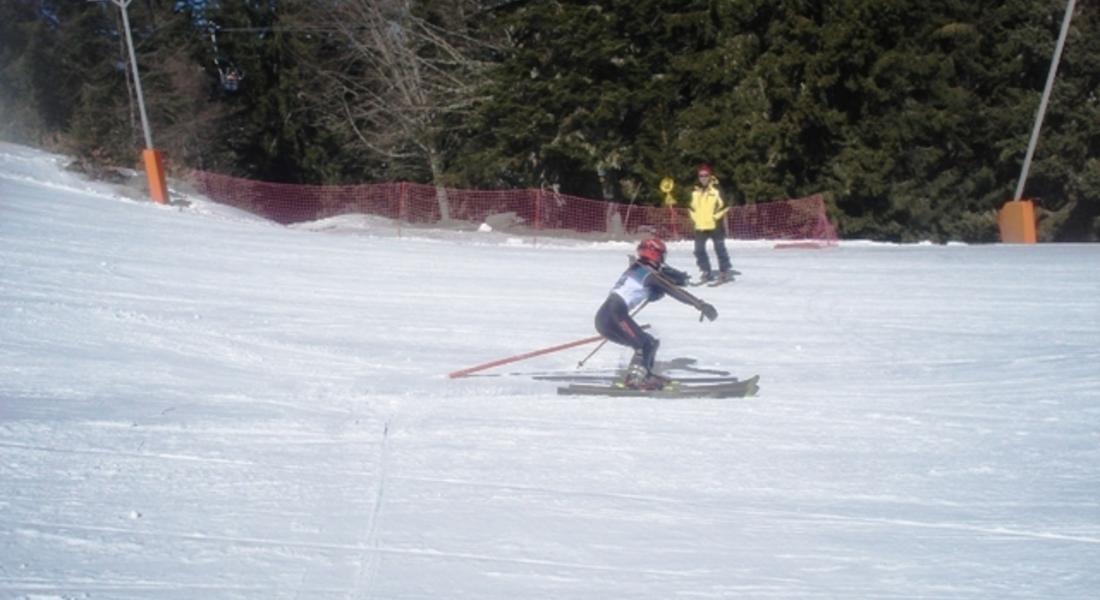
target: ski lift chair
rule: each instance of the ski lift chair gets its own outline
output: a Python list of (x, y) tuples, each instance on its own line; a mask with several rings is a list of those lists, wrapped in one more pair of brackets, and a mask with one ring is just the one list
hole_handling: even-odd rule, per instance
[(221, 87), (226, 92), (232, 93), (238, 91), (243, 76), (239, 69), (232, 66), (223, 68), (219, 66), (218, 70)]

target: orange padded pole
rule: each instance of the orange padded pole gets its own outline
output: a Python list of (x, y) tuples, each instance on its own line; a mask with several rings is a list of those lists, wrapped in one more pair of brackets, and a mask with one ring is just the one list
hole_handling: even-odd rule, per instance
[(1035, 244), (1037, 240), (1036, 235), (1036, 222), (1033, 202), (1029, 200), (1014, 200), (1006, 203), (998, 213), (998, 224), (1002, 243), (1011, 243)]
[(148, 148), (143, 151), (143, 159), (151, 196), (154, 201), (160, 204), (164, 204), (168, 203), (169, 199), (166, 177), (163, 164), (163, 157), (161, 152), (154, 149)]
[[(490, 368), (523, 360), (534, 357), (551, 353), (593, 342), (606, 339), (602, 336), (598, 335), (529, 352), (497, 360), (452, 372), (448, 374), (448, 378), (460, 378)], [(649, 328), (649, 323), (641, 326), (642, 329)]]

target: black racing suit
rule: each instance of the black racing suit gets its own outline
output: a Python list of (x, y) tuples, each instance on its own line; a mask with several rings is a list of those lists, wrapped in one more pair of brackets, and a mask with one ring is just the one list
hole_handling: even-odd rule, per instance
[(640, 327), (629, 313), (644, 301), (655, 301), (667, 294), (680, 301), (701, 310), (709, 305), (679, 287), (687, 282), (688, 275), (666, 266), (656, 268), (645, 262), (636, 259), (628, 268), (616, 283), (595, 316), (595, 326), (598, 332), (612, 342), (636, 349), (635, 361), (651, 373), (659, 341)]

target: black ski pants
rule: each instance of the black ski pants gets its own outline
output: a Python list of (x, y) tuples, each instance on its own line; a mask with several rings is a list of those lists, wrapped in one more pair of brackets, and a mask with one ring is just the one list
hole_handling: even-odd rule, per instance
[(612, 292), (598, 310), (595, 317), (595, 326), (597, 331), (611, 342), (633, 348), (636, 352), (635, 356), (640, 365), (652, 372), (655, 361), (656, 352), (659, 345), (659, 341), (640, 327), (630, 315), (626, 303), (619, 295)]
[(694, 236), (694, 255), (696, 259), (697, 265), (702, 273), (707, 274), (711, 273), (711, 265), (707, 250), (707, 240), (713, 241), (718, 261), (719, 271), (726, 272), (731, 270), (731, 263), (725, 242), (725, 223), (720, 221), (713, 230), (696, 230)]

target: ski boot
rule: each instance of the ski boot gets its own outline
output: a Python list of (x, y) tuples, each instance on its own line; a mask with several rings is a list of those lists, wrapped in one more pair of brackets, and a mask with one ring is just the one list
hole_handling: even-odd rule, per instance
[(668, 378), (651, 372), (640, 365), (631, 365), (628, 369), (622, 386), (631, 389), (649, 391), (665, 389), (672, 381)]
[(669, 389), (675, 385), (673, 380), (670, 378), (656, 373), (650, 372), (643, 382), (643, 389), (658, 390)]

